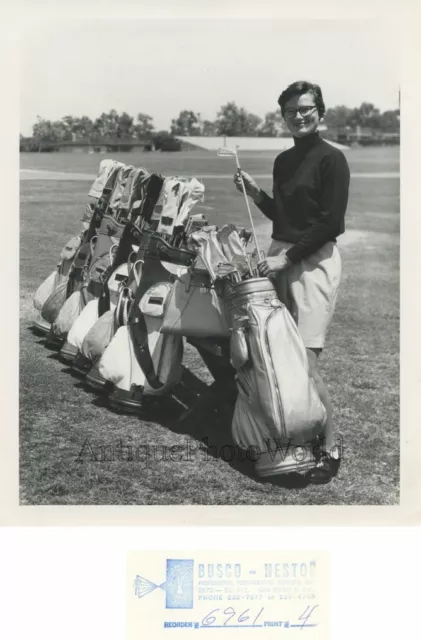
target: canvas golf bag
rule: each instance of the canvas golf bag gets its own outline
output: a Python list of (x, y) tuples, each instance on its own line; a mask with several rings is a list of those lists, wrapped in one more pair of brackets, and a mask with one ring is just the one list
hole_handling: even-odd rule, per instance
[(63, 341), (66, 337), (74, 322), (89, 301), (98, 298), (102, 290), (102, 281), (107, 269), (112, 263), (114, 254), (124, 229), (124, 222), (125, 212), (120, 206), (125, 186), (131, 175), (136, 170), (132, 167), (123, 167), (119, 172), (106, 212), (100, 211), (98, 217), (99, 227), (93, 224), (90, 230), (92, 236), (89, 241), (88, 256), (80, 274), (72, 282), (75, 286), (58, 313), (52, 325), (51, 332), (55, 340)]
[[(86, 374), (102, 355), (120, 325), (127, 323), (127, 306), (132, 299), (139, 283), (142, 269), (144, 247), (151, 231), (151, 216), (155, 205), (159, 197), (164, 179), (157, 174), (153, 174), (142, 181), (140, 199), (134, 201), (141, 203), (132, 210), (131, 218), (137, 222), (129, 221), (126, 226), (110, 272), (109, 278), (104, 281), (103, 291), (96, 308), (91, 310), (91, 316), (88, 321), (88, 308), (83, 312), (87, 318), (89, 326), (85, 323), (85, 332), (78, 319), (72, 328), (67, 340), (77, 347), (77, 353), (72, 364), (73, 368), (80, 373)], [(98, 377), (94, 385), (98, 386)], [(134, 197), (139, 197), (138, 192)], [(81, 315), (79, 320), (83, 322)]]
[(262, 476), (305, 471), (314, 466), (314, 446), (319, 436), (323, 435), (326, 419), (326, 412), (312, 380), (309, 375), (306, 350), (294, 321), (287, 308), (279, 299), (273, 282), (266, 278), (254, 278), (229, 286), (226, 292), (226, 310), (232, 329), (230, 347), (232, 364), (237, 371), (236, 377), (238, 393), (232, 424), (232, 431), (235, 442), (244, 449), (252, 447), (257, 451), (256, 472)]
[(129, 259), (139, 242), (141, 231), (132, 221), (137, 218), (144, 195), (144, 188), (150, 177), (144, 169), (135, 169), (130, 174), (120, 201), (119, 217), (123, 226), (121, 237), (118, 244), (112, 247), (113, 254), (109, 262), (106, 257), (97, 261), (96, 274), (89, 281), (85, 290), (90, 291), (94, 297), (85, 305), (68, 332), (67, 339), (60, 352), (61, 359), (71, 363), (80, 351), (84, 338), (99, 318), (108, 311), (115, 309), (122, 284), (126, 282), (131, 265)]
[[(69, 275), (76, 253), (82, 242), (83, 236), (83, 232), (78, 236), (72, 237), (66, 244), (60, 255), (60, 261), (54, 271), (41, 283), (36, 292), (34, 298), (34, 307), (39, 311), (41, 311), (47, 299), (51, 296), (53, 292), (58, 292), (58, 297), (57, 304), (59, 304), (66, 294)], [(40, 316), (34, 323), (34, 327), (39, 331), (43, 333), (48, 333), (52, 324)], [(89, 206), (89, 210), (92, 212)]]
[(77, 249), (72, 259), (71, 267), (65, 279), (62, 280), (58, 286), (51, 290), (45, 299), (40, 310), (45, 329), (50, 328), (68, 297), (81, 286), (83, 280), (82, 275), (90, 256), (91, 240), (107, 206), (119, 173), (124, 166), (118, 162), (106, 160), (102, 162), (107, 163), (105, 168), (101, 162), (100, 169), (101, 182), (95, 181), (89, 193), (98, 194), (100, 187), (108, 174), (106, 183), (100, 197), (94, 202), (88, 204), (82, 219), (83, 227)]
[(114, 387), (109, 399), (110, 406), (135, 412), (142, 406), (143, 396), (164, 395), (180, 381), (182, 373), (183, 341), (182, 336), (163, 335), (160, 331), (163, 319), (165, 302), (178, 273), (190, 266), (195, 257), (194, 252), (172, 247), (157, 234), (151, 236), (145, 250), (141, 277), (133, 300), (125, 312), (127, 316), (126, 322), (120, 326), (98, 363), (98, 374)]
[(60, 255), (60, 261), (54, 271), (41, 283), (34, 296), (34, 306), (40, 312), (50, 296), (55, 292), (45, 309), (45, 313), (49, 318), (47, 322), (41, 315), (34, 323), (34, 327), (39, 331), (46, 333), (50, 330), (51, 325), (50, 318), (54, 319), (55, 311), (61, 307), (68, 295), (68, 281), (76, 260), (80, 260), (83, 253), (81, 246), (85, 243), (92, 217), (94, 213), (95, 207), (102, 196), (108, 180), (122, 164), (115, 161), (106, 159), (101, 161), (98, 174), (88, 194), (90, 200), (86, 205), (83, 217), (81, 218), (82, 228), (79, 234), (73, 237), (67, 242)]

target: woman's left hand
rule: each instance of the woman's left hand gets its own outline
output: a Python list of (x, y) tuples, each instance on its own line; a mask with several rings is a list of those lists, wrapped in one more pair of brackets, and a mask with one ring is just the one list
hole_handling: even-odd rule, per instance
[(264, 277), (270, 277), (270, 275), (274, 274), (287, 268), (291, 263), (285, 253), (277, 256), (267, 257), (263, 260), (258, 263), (259, 274)]

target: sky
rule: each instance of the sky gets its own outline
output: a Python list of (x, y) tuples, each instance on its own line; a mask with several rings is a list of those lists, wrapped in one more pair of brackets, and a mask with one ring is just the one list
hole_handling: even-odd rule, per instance
[(145, 20), (88, 20), (80, 21), (48, 21), (23, 31), (20, 48), (20, 133), (30, 135), (37, 116), (54, 120), (67, 115), (97, 117), (113, 108), (135, 116), (140, 112), (153, 116), (155, 129), (168, 129), (172, 120), (185, 108), (200, 113), (203, 119), (215, 119), (220, 106), (231, 100), (259, 116), (276, 109), (278, 95), (290, 83), (303, 78), (321, 85), (327, 108), (342, 104), (355, 107), (368, 100), (382, 110), (399, 108), (400, 64), (398, 39), (391, 27), (377, 21), (357, 20), (225, 20), (221, 19)]

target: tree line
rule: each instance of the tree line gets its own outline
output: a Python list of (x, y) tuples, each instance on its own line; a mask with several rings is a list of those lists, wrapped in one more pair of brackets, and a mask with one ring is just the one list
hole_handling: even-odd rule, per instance
[[(125, 112), (119, 113), (114, 109), (102, 114), (94, 120), (85, 115), (80, 117), (67, 115), (56, 121), (47, 120), (38, 116), (32, 128), (32, 138), (28, 143), (36, 146), (45, 143), (55, 143), (88, 140), (93, 144), (98, 143), (104, 140), (150, 140), (158, 150), (165, 142), (177, 136), (240, 136), (279, 137), (287, 133), (287, 129), (279, 109), (268, 113), (262, 118), (231, 101), (220, 107), (215, 120), (202, 119), (201, 114), (190, 110), (182, 110), (177, 117), (171, 120), (170, 130), (156, 132), (152, 116), (139, 112), (135, 118)], [(357, 108), (351, 108), (341, 105), (327, 110), (323, 121), (329, 129), (354, 129), (359, 126), (386, 133), (399, 133), (400, 109), (381, 112), (373, 103), (364, 102)], [(23, 140), (27, 140), (21, 134), (21, 147)]]

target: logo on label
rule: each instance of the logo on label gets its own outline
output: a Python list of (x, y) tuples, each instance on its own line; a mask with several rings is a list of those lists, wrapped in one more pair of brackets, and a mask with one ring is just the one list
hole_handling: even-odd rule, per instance
[(166, 594), (166, 609), (193, 609), (194, 564), (194, 560), (178, 559), (167, 559), (166, 566), (166, 582), (159, 584), (154, 583), (137, 574), (134, 581), (134, 592), (136, 597), (141, 598), (151, 593), (157, 589), (162, 589)]
[(167, 559), (167, 566), (166, 601), (166, 608), (193, 608), (193, 576), (194, 560), (175, 560)]

